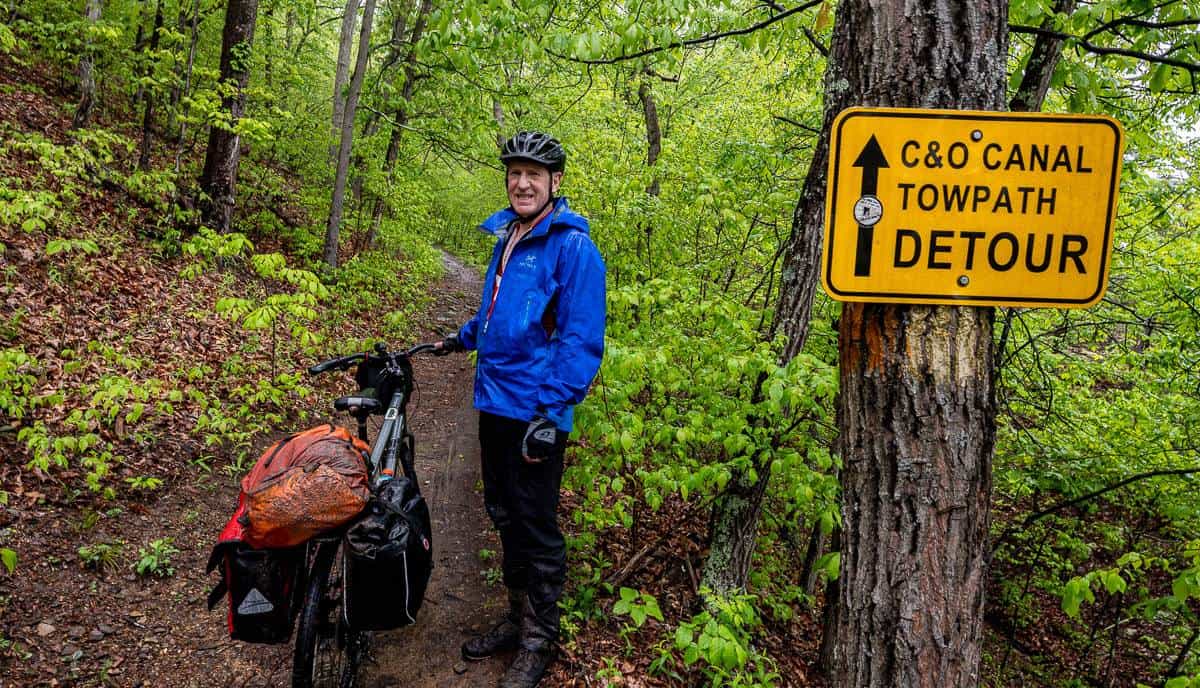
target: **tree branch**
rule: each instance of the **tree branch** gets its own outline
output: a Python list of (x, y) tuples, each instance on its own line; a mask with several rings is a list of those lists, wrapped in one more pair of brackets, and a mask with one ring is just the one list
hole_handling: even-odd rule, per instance
[[(1162, 469), (1140, 473), (1084, 495), (1063, 501), (1029, 515), (1020, 522), (1020, 527), (1025, 528), (1044, 517), (1055, 513), (1142, 480), (1154, 477), (1188, 475), (1200, 472), (1200, 465), (1187, 468), (1173, 469)], [(994, 549), (1007, 540), (1012, 530), (1017, 526), (1009, 525), (997, 540)]]
[(820, 131), (817, 129), (782, 115), (772, 115), (773, 118), (777, 120), (794, 126), (815, 135), (819, 135)]
[(681, 47), (689, 47), (713, 42), (726, 37), (749, 34), (767, 27), (792, 15), (821, 4), (824, 0), (808, 0), (808, 1), (761, 22), (741, 29), (737, 29), (674, 42), (668, 45), (649, 48), (636, 53), (609, 58), (591, 60), (581, 59), (549, 50), (545, 52), (557, 58), (587, 65), (606, 65), (640, 58), (666, 50)]
[(829, 54), (829, 50), (828, 47), (821, 43), (817, 36), (815, 34), (809, 27), (805, 26), (803, 29), (803, 33), (813, 47), (824, 57), (828, 58)]
[(1083, 38), (1062, 32), (1042, 28), (1019, 25), (1010, 25), (1009, 29), (1013, 32), (1044, 36), (1076, 41), (1076, 45), (1094, 54), (1101, 55), (1120, 55), (1158, 64), (1163, 64), (1181, 68), (1193, 74), (1200, 73), (1200, 64), (1171, 58), (1165, 55), (1160, 55), (1129, 49), (1113, 47), (1099, 46)]

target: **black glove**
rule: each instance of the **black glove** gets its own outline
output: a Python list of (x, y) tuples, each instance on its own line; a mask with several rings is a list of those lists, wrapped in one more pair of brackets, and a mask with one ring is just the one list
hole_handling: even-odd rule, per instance
[(522, 453), (524, 460), (528, 463), (540, 463), (561, 449), (559, 440), (560, 432), (554, 422), (543, 417), (537, 416), (529, 423), (522, 442)]
[(443, 340), (440, 344), (440, 347), (434, 349), (433, 354), (439, 356), (443, 356), (451, 353), (465, 351), (465, 348), (460, 341), (457, 335), (451, 335)]

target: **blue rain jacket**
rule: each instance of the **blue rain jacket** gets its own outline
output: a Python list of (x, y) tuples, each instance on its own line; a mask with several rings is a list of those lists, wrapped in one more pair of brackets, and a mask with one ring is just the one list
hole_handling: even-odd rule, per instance
[(604, 344), (605, 316), (605, 264), (589, 235), (589, 221), (570, 210), (565, 198), (556, 199), (554, 209), (514, 247), (505, 270), (490, 319), (487, 314), (506, 235), (517, 217), (511, 208), (497, 212), (483, 222), (480, 229), (498, 237), (484, 281), (482, 303), (476, 315), (460, 329), (458, 336), (464, 347), (478, 351), (473, 405), (479, 410), (518, 420), (529, 420), (539, 415), (552, 420), (563, 432), (572, 430), (574, 405), (581, 402), (600, 366)]

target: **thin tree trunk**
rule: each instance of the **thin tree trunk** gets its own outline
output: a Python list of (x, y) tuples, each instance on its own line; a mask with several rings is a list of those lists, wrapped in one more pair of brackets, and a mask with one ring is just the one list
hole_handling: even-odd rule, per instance
[[(832, 686), (975, 688), (979, 681), (995, 412), (991, 308), (846, 303), (839, 322), (840, 356), (839, 442), (842, 458), (843, 524), (839, 606), (836, 615)], [(1008, 5), (1002, 0), (949, 4), (935, 0), (844, 0), (838, 7), (827, 74), (826, 123), (845, 105), (998, 110), (1004, 107)]]
[[(385, 154), (384, 171), (390, 181), (394, 180), (394, 173), (403, 131), (408, 122), (408, 108), (413, 96), (415, 77), (416, 47), (423, 34), (428, 16), (432, 9), (432, 0), (422, 0), (409, 37), (409, 46), (403, 71), (404, 82), (397, 107), (387, 149)], [(372, 214), (372, 219), (366, 242), (366, 247), (372, 247), (376, 242), (386, 204), (383, 198), (376, 198)], [(402, 33), (404, 28), (402, 24), (396, 29)]]
[(493, 96), (493, 116), (494, 120), (497, 124), (497, 131), (496, 138), (497, 148), (502, 147), (506, 139), (505, 132), (505, 119), (503, 107), (499, 98)]
[[(342, 134), (347, 98), (344, 92), (350, 75), (350, 66), (355, 26), (359, 4), (359, 0), (347, 0), (343, 16), (339, 37), (339, 47), (335, 75), (333, 94), (332, 139), (339, 140)], [(338, 150), (336, 144), (331, 144), (329, 152), (330, 160), (336, 160)]]
[(376, 0), (366, 0), (360, 35), (358, 54), (354, 73), (349, 85), (342, 127), (333, 192), (324, 253), (325, 261), (332, 269), (338, 267), (338, 244), (353, 137), (354, 124), (358, 98), (366, 71), (370, 37)]
[(199, 0), (193, 0), (190, 32), (190, 40), (189, 49), (183, 76), (183, 84), (181, 92), (182, 112), (177, 119), (178, 128), (175, 137), (176, 150), (175, 151), (174, 170), (177, 177), (180, 169), (187, 128), (186, 120), (191, 105), (182, 99), (190, 96), (190, 88), (198, 40), (199, 8)]
[(1052, 33), (1057, 15), (1070, 15), (1074, 10), (1078, 0), (1056, 0), (1053, 13), (1044, 20), (1042, 26), (1047, 32), (1038, 35), (1025, 67), (1020, 85), (1010, 102), (1010, 110), (1035, 112), (1040, 111), (1051, 82), (1055, 69), (1061, 58), (1061, 53), (1064, 41), (1060, 34)]
[[(174, 79), (170, 90), (169, 101), (168, 120), (164, 130), (167, 137), (174, 142), (174, 136), (178, 126), (179, 106), (182, 97), (184, 74), (184, 62), (179, 56), (175, 56), (174, 63)], [(185, 35), (188, 24), (188, 16), (186, 0), (179, 0), (178, 14), (176, 25), (176, 31), (181, 36)]]
[[(655, 99), (649, 83), (649, 76), (643, 72), (638, 94), (643, 107), (643, 111), (647, 142), (647, 152), (646, 165), (650, 168), (654, 167), (661, 152), (661, 142), (662, 136)], [(652, 238), (654, 229), (652, 224), (648, 222), (640, 223), (641, 235), (644, 236), (646, 251), (646, 267), (648, 275), (654, 275)], [(660, 195), (660, 181), (655, 174), (646, 190), (646, 195), (656, 198)], [(640, 236), (637, 241), (642, 241)]]
[[(835, 662), (837, 639), (836, 634), (829, 631), (837, 628), (838, 621), (839, 601), (841, 597), (841, 588), (840, 577), (828, 581), (825, 587), (822, 614), (822, 625), (825, 630), (822, 635), (819, 653), (818, 666), (822, 673), (827, 676), (832, 675), (835, 667)], [(841, 539), (840, 530), (835, 529), (831, 535), (831, 546), (834, 551), (841, 550)]]
[(295, 17), (296, 15), (294, 7), (289, 6), (286, 14), (285, 33), (285, 48), (288, 54), (291, 54), (293, 46), (293, 34), (295, 26)]
[(274, 33), (273, 18), (275, 7), (273, 3), (270, 3), (265, 10), (264, 35), (265, 42), (264, 57), (264, 78), (265, 84), (268, 90), (273, 89), (273, 61), (272, 56), (273, 52), (271, 48), (274, 44)]
[(755, 548), (757, 527), (770, 474), (770, 464), (758, 467), (757, 481), (751, 483), (744, 481), (744, 476), (736, 476), (728, 482), (726, 491), (715, 501), (710, 530), (710, 549), (705, 561), (701, 578), (701, 587), (710, 590), (715, 597), (723, 597), (745, 591), (748, 583), (752, 556)]
[(210, 130), (203, 174), (200, 179), (200, 188), (207, 198), (200, 204), (203, 222), (221, 233), (230, 231), (235, 200), (235, 186), (240, 153), (239, 137), (233, 129), (243, 113), (245, 102), (244, 92), (249, 78), (249, 56), (257, 17), (257, 0), (229, 0), (225, 17), (220, 64), (220, 81), (233, 88), (222, 100), (222, 109), (229, 114), (228, 124), (213, 125)]
[[(150, 155), (153, 139), (153, 116), (155, 93), (152, 88), (146, 93), (142, 129), (142, 138), (139, 155), (139, 169), (144, 171), (149, 169)], [(163, 13), (162, 0), (157, 0), (153, 29), (147, 54), (147, 61), (145, 74), (148, 79), (153, 75), (154, 70), (153, 61), (158, 47), (163, 21)]]
[[(138, 53), (144, 51), (145, 17), (148, 6), (148, 0), (138, 0), (139, 6), (137, 21), (137, 28), (132, 53)], [(131, 104), (131, 109), (135, 111), (140, 104), (144, 91), (143, 85), (139, 83), (135, 91)]]
[[(94, 60), (93, 47), (89, 39), (81, 58), (78, 69), (80, 84), (80, 100), (73, 118), (71, 128), (76, 129), (85, 127), (89, 122), (94, 109), (96, 98), (96, 87), (94, 75)], [(102, 0), (88, 0), (85, 10), (85, 17), (90, 25), (96, 25), (102, 13)]]

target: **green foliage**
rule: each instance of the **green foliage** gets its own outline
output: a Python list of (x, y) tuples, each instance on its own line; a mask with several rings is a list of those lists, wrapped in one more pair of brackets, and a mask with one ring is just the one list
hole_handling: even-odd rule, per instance
[(614, 604), (612, 610), (613, 614), (621, 616), (629, 616), (637, 628), (641, 628), (649, 617), (662, 622), (664, 619), (656, 598), (648, 593), (642, 592), (626, 587), (622, 587), (619, 592), (620, 597)]
[(5, 571), (11, 576), (15, 570), (18, 560), (16, 552), (14, 550), (7, 548), (0, 548), (0, 563), (2, 563)]
[(160, 478), (147, 476), (135, 476), (124, 479), (126, 483), (135, 490), (145, 490), (150, 491), (155, 490), (161, 486), (163, 481)]
[(175, 570), (171, 564), (172, 557), (180, 552), (172, 544), (172, 538), (161, 538), (153, 540), (146, 548), (139, 548), (138, 558), (133, 567), (137, 574), (144, 577), (151, 576), (163, 578), (172, 576)]
[(0, 225), (19, 226), (24, 232), (41, 232), (47, 230), (60, 205), (56, 194), (45, 191), (24, 191), (10, 188), (5, 185), (0, 187)]
[(87, 239), (54, 239), (46, 243), (45, 252), (47, 256), (54, 255), (60, 253), (83, 253), (89, 255), (95, 255), (100, 252), (100, 248), (94, 241)]
[(32, 397), (38, 377), (32, 373), (38, 366), (37, 360), (27, 354), (20, 348), (0, 349), (0, 414), (12, 419), (23, 419), (37, 403)]
[[(832, 368), (805, 354), (780, 367), (771, 346), (760, 341), (754, 327), (761, 314), (722, 297), (704, 297), (699, 288), (679, 287), (665, 280), (652, 280), (640, 286), (623, 288), (610, 295), (609, 343), (603, 373), (589, 400), (579, 410), (581, 433), (588, 449), (566, 473), (565, 483), (579, 488), (586, 501), (574, 514), (576, 521), (591, 528), (633, 525), (633, 503), (643, 501), (654, 512), (673, 494), (684, 500), (702, 501), (722, 492), (733, 478), (753, 483), (759, 470), (771, 470), (776, 479), (771, 488), (788, 511), (808, 516), (834, 511), (837, 487), (825, 432), (836, 386)], [(759, 382), (765, 393), (754, 395)]]
[(773, 686), (779, 678), (769, 659), (757, 652), (752, 644), (752, 632), (762, 624), (755, 610), (757, 599), (753, 596), (747, 595), (728, 598), (706, 597), (707, 609), (678, 626), (674, 634), (673, 642), (651, 666), (653, 672), (662, 673), (681, 660), (684, 667), (699, 666), (707, 684), (714, 688), (726, 686)]
[(100, 572), (113, 571), (118, 568), (122, 545), (117, 542), (111, 543), (99, 542), (89, 545), (81, 546), (78, 550), (79, 559), (84, 567)]

